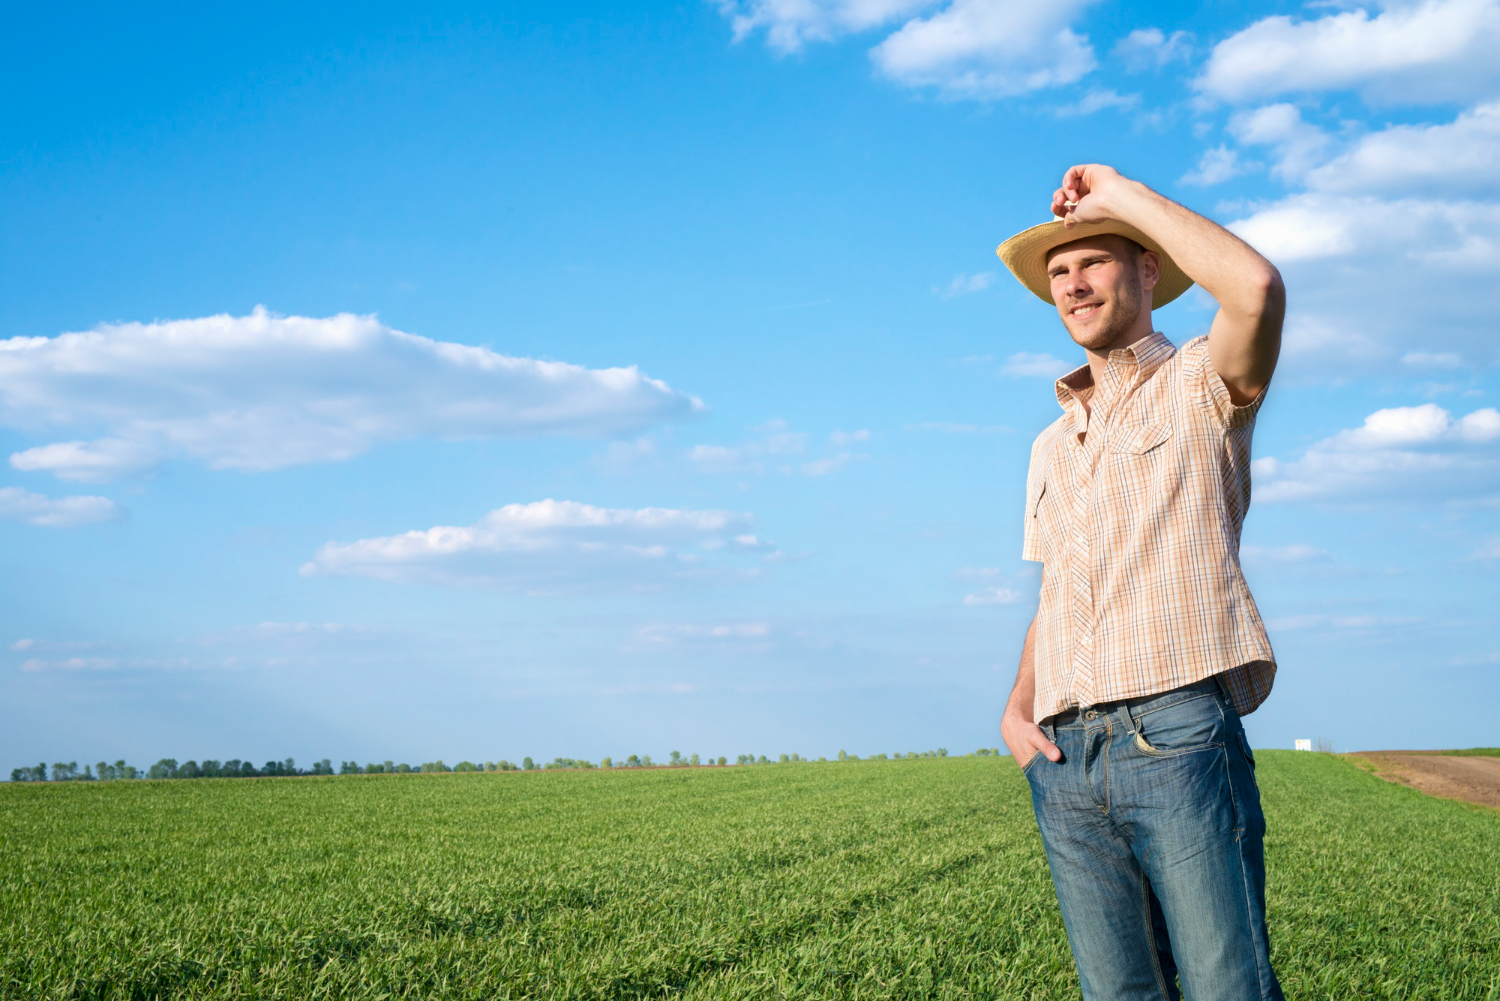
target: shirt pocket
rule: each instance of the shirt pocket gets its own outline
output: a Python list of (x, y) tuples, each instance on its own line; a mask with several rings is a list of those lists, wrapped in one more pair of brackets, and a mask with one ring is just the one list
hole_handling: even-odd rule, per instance
[(1170, 420), (1148, 424), (1123, 427), (1113, 432), (1110, 436), (1108, 446), (1111, 453), (1142, 455), (1149, 453), (1169, 440), (1173, 433), (1173, 426)]

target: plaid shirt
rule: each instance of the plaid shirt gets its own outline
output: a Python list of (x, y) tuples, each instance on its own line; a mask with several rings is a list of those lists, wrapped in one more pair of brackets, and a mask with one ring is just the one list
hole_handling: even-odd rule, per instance
[[(1066, 709), (1159, 693), (1217, 675), (1240, 715), (1256, 710), (1270, 692), (1276, 668), (1268, 637), (1238, 564), (1239, 532), (1250, 501), (1250, 446), (1255, 416), (1264, 394), (1246, 406), (1235, 406), (1209, 359), (1206, 336), (1177, 349), (1158, 332), (1110, 355), (1101, 384), (1095, 388), (1087, 364), (1056, 381), (1056, 394), (1065, 414), (1040, 434), (1033, 445), (1028, 476), (1023, 558), (1044, 563), (1034, 646), (1036, 690), (1034, 712), (1038, 723)], [(1090, 415), (1081, 402), (1091, 392)]]

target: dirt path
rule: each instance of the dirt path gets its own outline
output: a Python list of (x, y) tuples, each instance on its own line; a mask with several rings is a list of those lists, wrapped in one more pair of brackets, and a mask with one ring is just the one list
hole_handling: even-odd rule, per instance
[(1355, 756), (1366, 760), (1381, 777), (1405, 784), (1431, 795), (1462, 800), (1500, 809), (1500, 758), (1493, 757), (1444, 755), (1432, 752), (1384, 751), (1380, 752), (1359, 752)]

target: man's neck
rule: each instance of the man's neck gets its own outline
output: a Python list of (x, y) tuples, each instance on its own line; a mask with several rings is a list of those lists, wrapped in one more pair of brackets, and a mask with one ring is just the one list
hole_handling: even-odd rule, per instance
[(1154, 332), (1151, 313), (1149, 309), (1142, 312), (1134, 325), (1108, 345), (1099, 349), (1085, 348), (1093, 384), (1096, 388), (1101, 384), (1111, 352), (1123, 349), (1149, 336)]

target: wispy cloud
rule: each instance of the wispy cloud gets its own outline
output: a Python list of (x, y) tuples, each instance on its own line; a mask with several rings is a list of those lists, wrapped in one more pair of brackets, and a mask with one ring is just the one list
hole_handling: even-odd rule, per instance
[(1132, 31), (1113, 48), (1112, 54), (1126, 65), (1128, 72), (1139, 72), (1162, 68), (1174, 62), (1191, 59), (1193, 47), (1193, 37), (1191, 33), (1179, 30), (1168, 35), (1158, 28), (1152, 27)]
[(933, 287), (934, 293), (945, 299), (951, 299), (956, 297), (981, 291), (991, 286), (997, 274), (991, 270), (972, 274), (962, 273), (953, 278), (946, 287)]
[(74, 527), (114, 520), (122, 516), (123, 511), (113, 500), (98, 496), (75, 496), (52, 498), (17, 487), (0, 488), (0, 519), (13, 520), (46, 527)]
[(498, 508), (471, 526), (441, 526), (344, 544), (327, 542), (300, 571), (305, 576), (353, 576), (387, 581), (494, 587), (540, 594), (579, 590), (652, 588), (689, 579), (721, 577), (744, 569), (746, 556), (760, 559), (776, 553), (775, 547), (751, 534), (751, 516), (727, 511), (656, 508), (629, 509), (605, 508), (569, 501), (547, 500)]
[(1023, 351), (1011, 355), (1001, 367), (1001, 372), (1007, 375), (1021, 377), (1035, 377), (1055, 379), (1071, 370), (1077, 366), (1045, 353), (1032, 353)]
[(914, 425), (908, 425), (908, 430), (928, 431), (949, 434), (1002, 434), (1015, 433), (1014, 429), (1006, 426), (948, 422), (924, 422)]

